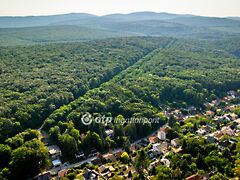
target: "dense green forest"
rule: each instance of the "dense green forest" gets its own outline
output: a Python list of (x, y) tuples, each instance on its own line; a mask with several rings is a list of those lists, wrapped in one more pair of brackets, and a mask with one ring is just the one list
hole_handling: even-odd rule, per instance
[(43, 27), (21, 28), (4, 28), (0, 29), (0, 45), (3, 46), (12, 46), (17, 45), (21, 46), (26, 45), (43, 44), (50, 43), (76, 42), (87, 41), (97, 39), (101, 39), (115, 37), (130, 36), (131, 34), (124, 33), (120, 34), (121, 33), (112, 32), (101, 29), (96, 29), (84, 27), (72, 26), (43, 26)]
[[(120, 148), (126, 151), (124, 157), (120, 157), (122, 162), (131, 164), (128, 154), (133, 155), (130, 149), (131, 143), (156, 131), (167, 122), (171, 131), (167, 136), (168, 141), (177, 137), (181, 138), (180, 143), (186, 153), (182, 156), (169, 151), (168, 158), (171, 162), (171, 168), (162, 166), (150, 170), (149, 174), (159, 179), (170, 179), (181, 171), (177, 179), (185, 178), (198, 170), (206, 172), (217, 172), (216, 177), (234, 177), (234, 167), (238, 172), (239, 142), (234, 143), (226, 150), (222, 150), (215, 144), (210, 143), (201, 138), (195, 139), (197, 128), (211, 122), (211, 118), (194, 117), (178, 123), (174, 116), (166, 117), (163, 111), (175, 109), (184, 109), (185, 114), (189, 113), (186, 109), (193, 107), (199, 112), (205, 108), (204, 104), (225, 96), (228, 91), (233, 90), (237, 92), (240, 88), (240, 42), (239, 33), (240, 21), (235, 18), (215, 18), (161, 13), (142, 12), (127, 14), (117, 14), (102, 16), (96, 16), (88, 14), (75, 14), (34, 17), (0, 17), (0, 175), (0, 179), (26, 179), (34, 177), (39, 173), (51, 168), (51, 163), (46, 145), (50, 144), (58, 145), (62, 151), (62, 161), (76, 162), (76, 154), (83, 152), (87, 157), (93, 151), (104, 153)], [(116, 118), (113, 122), (107, 124), (94, 122), (89, 125), (84, 125), (81, 119), (85, 113), (94, 117), (107, 117)], [(148, 163), (145, 152), (148, 147), (142, 151), (137, 152), (135, 168), (141, 180), (142, 171)], [(158, 123), (126, 123), (128, 118), (148, 118), (159, 119)], [(113, 130), (113, 136), (106, 136), (106, 130)], [(215, 131), (228, 123), (216, 124)], [(46, 142), (39, 139), (44, 135), (46, 136)], [(239, 108), (234, 111), (239, 118)], [(236, 129), (236, 124), (231, 125)]]
[[(72, 44), (40, 46), (13, 48), (1, 48), (1, 98), (1, 123), (3, 124), (1, 130), (1, 141), (12, 134), (18, 129), (30, 127), (36, 127), (40, 125), (42, 121), (50, 112), (64, 104), (66, 104), (83, 94), (88, 90), (95, 87), (108, 80), (125, 68), (136, 62), (147, 53), (158, 47), (167, 45), (172, 40), (167, 38), (154, 39), (152, 38), (132, 38), (128, 39), (124, 38), (115, 40), (114, 39), (100, 42), (97, 41), (85, 44)], [(13, 127), (18, 125), (17, 129)], [(13, 132), (11, 134), (11, 128)]]
[[(73, 122), (75, 126), (82, 132), (86, 132), (87, 130), (80, 120), (83, 113), (90, 113), (96, 116), (107, 116), (121, 118), (140, 117), (155, 118), (157, 117), (162, 118), (160, 113), (163, 108), (172, 107), (178, 108), (193, 105), (197, 107), (202, 107), (204, 102), (212, 100), (221, 95), (225, 92), (232, 89), (238, 89), (240, 86), (239, 72), (240, 63), (238, 58), (225, 51), (225, 58), (214, 51), (211, 53), (198, 52), (197, 48), (192, 51), (182, 50), (182, 46), (178, 46), (178, 40), (176, 40), (166, 49), (158, 49), (148, 55), (106, 83), (103, 84), (98, 88), (88, 91), (85, 95), (65, 106), (63, 106), (51, 114), (44, 124), (44, 128), (51, 132), (64, 122)], [(122, 132), (132, 140), (139, 137), (143, 137), (157, 126), (151, 127), (151, 124), (146, 124), (142, 127), (138, 124), (136, 128), (134, 123), (122, 128)], [(97, 133), (103, 140), (104, 127), (95, 127), (92, 125), (88, 129)], [(83, 149), (87, 147), (92, 148), (87, 146), (82, 146)], [(114, 128), (119, 128), (117, 124)], [(93, 143), (93, 148), (96, 148)], [(95, 126), (99, 126), (97, 123)]]
[[(161, 110), (168, 107), (177, 108), (193, 105), (200, 108), (204, 102), (214, 99), (230, 90), (240, 88), (239, 70), (240, 65), (239, 56), (239, 41), (234, 41), (227, 39), (216, 41), (163, 38), (124, 38), (93, 41), (86, 43), (54, 44), (42, 46), (16, 47), (2, 47), (0, 51), (1, 95), (0, 117), (1, 144), (0, 151), (6, 159), (1, 165), (3, 169), (0, 175), (12, 178), (16, 176), (31, 177), (49, 165), (46, 150), (41, 142), (35, 139), (39, 136), (38, 131), (26, 128), (39, 128), (43, 122), (42, 129), (50, 134), (50, 139), (61, 147), (65, 158), (72, 159), (75, 153), (81, 150), (88, 154), (91, 150), (96, 149), (103, 152), (111, 148), (128, 147), (130, 142), (145, 136), (166, 122)], [(159, 124), (153, 126), (149, 123), (137, 124), (110, 124), (106, 126), (96, 123), (86, 126), (81, 123), (81, 116), (85, 113), (89, 113), (95, 116), (108, 116), (123, 119), (133, 117), (160, 118)], [(27, 163), (26, 158), (39, 158), (46, 162), (41, 166), (35, 165), (35, 171), (28, 173), (30, 166), (20, 170), (21, 163)], [(104, 131), (109, 128), (114, 130), (114, 136), (110, 138), (104, 138)], [(83, 139), (79, 140), (80, 132), (85, 134)], [(10, 171), (15, 173), (9, 176)]]

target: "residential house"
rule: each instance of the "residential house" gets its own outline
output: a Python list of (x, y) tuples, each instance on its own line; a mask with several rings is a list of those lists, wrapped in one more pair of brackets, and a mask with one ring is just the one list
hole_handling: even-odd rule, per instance
[(151, 149), (147, 152), (147, 157), (148, 155), (149, 159), (153, 159), (155, 155), (152, 149)]
[(150, 136), (148, 139), (151, 144), (154, 144), (159, 142), (159, 138), (156, 136)]
[(235, 136), (235, 132), (228, 126), (223, 126), (225, 127), (222, 127), (221, 131), (224, 135)]
[(206, 113), (206, 116), (213, 116), (215, 113), (214, 112), (209, 110), (210, 111), (206, 111), (205, 115)]
[(101, 159), (99, 158), (93, 158), (95, 159), (91, 160), (91, 163), (96, 166), (97, 165), (102, 165)]
[(206, 134), (206, 130), (205, 130), (201, 128), (202, 129), (199, 129), (195, 132), (197, 132), (199, 136), (202, 136)]
[(52, 145), (47, 147), (48, 149), (48, 153), (51, 159), (54, 159), (52, 160), (60, 158), (62, 156), (61, 149), (56, 145)]
[(167, 152), (168, 146), (168, 144), (165, 140), (162, 144), (162, 152), (165, 153)]
[(58, 177), (60, 178), (68, 176), (67, 175), (67, 169), (64, 169), (58, 172)]
[(158, 131), (157, 136), (160, 140), (166, 140), (167, 131), (167, 127), (164, 127), (162, 128)]
[(164, 158), (162, 158), (161, 161), (165, 166), (170, 167), (170, 161), (168, 159)]
[(105, 130), (105, 135), (108, 137), (112, 137), (114, 133), (115, 132), (111, 129), (107, 129), (109, 130)]
[(157, 155), (163, 154), (162, 153), (162, 145), (159, 143), (155, 143), (157, 144), (153, 144), (152, 149), (153, 152)]
[(101, 165), (98, 169), (100, 173), (102, 173), (106, 171), (108, 171), (108, 169), (105, 165)]
[(173, 147), (177, 147), (178, 146), (180, 141), (179, 138), (176, 138), (171, 140), (171, 144)]
[(88, 169), (87, 169), (83, 175), (83, 180), (97, 180), (99, 175), (96, 171)]
[(173, 152), (176, 153), (183, 153), (183, 149), (180, 147), (178, 148), (172, 148)]
[(118, 161), (120, 159), (123, 152), (122, 149), (121, 151), (115, 152), (114, 155)]
[(52, 161), (52, 165), (54, 168), (58, 168), (61, 169), (62, 163), (60, 159), (57, 159)]
[(108, 161), (115, 162), (118, 160), (116, 158), (113, 154), (109, 153), (102, 156), (102, 157)]

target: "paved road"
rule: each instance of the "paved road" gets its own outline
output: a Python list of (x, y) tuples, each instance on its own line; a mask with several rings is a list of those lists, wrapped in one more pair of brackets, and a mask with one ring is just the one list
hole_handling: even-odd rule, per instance
[[(86, 159), (73, 164), (70, 164), (66, 166), (62, 165), (61, 168), (62, 169), (68, 169), (79, 166), (85, 163), (90, 163), (94, 158), (95, 160), (96, 156), (89, 158)], [(51, 174), (55, 174), (60, 170), (59, 166), (58, 168), (53, 168), (49, 170), (51, 173)], [(111, 152), (114, 154), (118, 152), (120, 152), (123, 150), (119, 148), (120, 149), (116, 149)], [(102, 154), (105, 155), (109, 153), (104, 153), (106, 154)]]

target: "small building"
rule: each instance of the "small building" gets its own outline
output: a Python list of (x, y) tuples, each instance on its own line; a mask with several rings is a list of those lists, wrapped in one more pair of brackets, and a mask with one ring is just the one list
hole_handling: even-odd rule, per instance
[(171, 140), (171, 144), (173, 147), (177, 147), (178, 146), (180, 141), (179, 138), (176, 138)]
[(53, 160), (52, 163), (53, 167), (56, 168), (60, 167), (61, 168), (62, 163), (60, 159), (55, 159), (57, 160)]
[(156, 136), (150, 136), (148, 139), (151, 144), (154, 144), (159, 142), (159, 138)]
[(162, 144), (162, 152), (165, 153), (167, 152), (168, 146), (168, 144), (165, 140)]
[(105, 130), (105, 135), (108, 137), (112, 137), (114, 133), (115, 132), (111, 129), (107, 129), (109, 130)]
[(180, 147), (178, 148), (172, 148), (173, 152), (176, 153), (183, 153), (183, 149)]
[(161, 161), (165, 166), (170, 167), (170, 161), (168, 159), (164, 158), (162, 158)]
[(102, 165), (102, 162), (100, 158), (93, 158), (95, 159), (91, 160), (91, 163), (96, 166), (97, 165)]
[(235, 132), (228, 126), (225, 126), (221, 129), (221, 133), (225, 134), (223, 135), (235, 136)]
[(153, 152), (158, 155), (162, 154), (162, 145), (159, 143), (155, 143), (157, 144), (153, 144), (152, 149)]
[(114, 153), (114, 155), (118, 161), (120, 159), (123, 152), (122, 150), (119, 151)]
[(214, 112), (209, 110), (210, 111), (206, 111), (206, 115), (209, 116), (213, 116), (215, 113)]
[(106, 154), (102, 156), (103, 158), (112, 162), (116, 162), (117, 160), (115, 156), (113, 154), (109, 153), (107, 154)]
[(157, 136), (160, 140), (166, 140), (167, 128), (168, 127), (163, 127), (165, 128), (162, 128), (158, 131)]
[(109, 169), (104, 165), (101, 165), (98, 169), (100, 173), (102, 173), (107, 170)]
[(57, 159), (61, 157), (62, 156), (61, 149), (56, 145), (52, 145), (47, 147), (48, 149), (48, 153), (51, 159)]
[(206, 134), (206, 130), (202, 129), (199, 129), (195, 132), (197, 132), (199, 136), (202, 136)]
[(152, 149), (151, 149), (147, 152), (147, 157), (148, 155), (149, 159), (153, 159), (155, 155)]
[(83, 180), (97, 180), (99, 175), (98, 173), (92, 170), (88, 169), (87, 169), (83, 175)]
[(67, 175), (67, 169), (64, 169), (58, 172), (58, 177), (60, 178), (68, 176)]

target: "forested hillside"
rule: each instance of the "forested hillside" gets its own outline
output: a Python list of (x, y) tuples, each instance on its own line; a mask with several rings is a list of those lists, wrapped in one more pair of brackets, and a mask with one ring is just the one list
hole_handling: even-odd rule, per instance
[[(101, 140), (101, 144), (83, 145), (79, 143), (79, 147), (85, 151), (96, 148), (100, 150), (108, 143), (104, 141), (103, 135), (106, 128), (98, 124), (94, 124), (87, 128), (82, 123), (80, 119), (83, 114), (89, 113), (97, 117), (102, 116), (107, 116), (119, 118), (143, 117), (150, 118), (161, 118), (163, 123), (162, 115), (158, 113), (169, 107), (174, 108), (187, 108), (188, 106), (203, 107), (204, 102), (209, 101), (221, 96), (229, 90), (240, 88), (240, 81), (239, 77), (240, 69), (240, 63), (239, 58), (233, 56), (223, 49), (221, 50), (222, 54), (219, 55), (219, 51), (214, 50), (213, 46), (203, 50), (197, 46), (192, 46), (192, 50), (186, 48), (191, 41), (183, 43), (183, 40), (173, 40), (165, 49), (161, 48), (156, 50), (122, 72), (111, 80), (103, 84), (98, 88), (88, 91), (85, 95), (65, 106), (63, 106), (51, 114), (44, 124), (44, 130), (50, 130), (50, 133), (56, 133), (56, 129), (61, 128), (62, 124), (66, 122), (70, 122), (69, 126), (73, 123), (75, 128), (83, 132), (89, 130), (93, 132), (97, 132)], [(155, 123), (152, 128), (151, 124), (129, 124), (125, 127), (120, 127), (117, 123), (115, 129), (120, 128), (122, 133), (118, 139), (113, 139), (117, 144), (117, 146), (123, 146), (127, 139), (133, 140), (140, 137), (143, 137), (157, 127)]]
[(77, 42), (86, 41), (97, 39), (101, 39), (115, 37), (129, 36), (132, 34), (122, 33), (118, 33), (105, 30), (101, 29), (96, 29), (84, 27), (74, 26), (44, 26), (42, 27), (38, 27), (16, 28), (0, 28), (0, 45), (3, 46), (12, 46), (17, 45), (19, 46), (28, 45), (52, 43)]
[(234, 37), (238, 36), (240, 31), (240, 21), (235, 19), (227, 18), (201, 17), (203, 16), (184, 15), (148, 12), (136, 12), (138, 13), (122, 14), (113, 14), (102, 16), (97, 16), (89, 14), (80, 13), (49, 16), (11, 17), (0, 17), (0, 46), (28, 45), (57, 42), (73, 42), (86, 41), (96, 39), (101, 39), (109, 37), (143, 36), (158, 36), (187, 37), (202, 39), (218, 39), (231, 36)]
[[(172, 146), (169, 150), (172, 169), (164, 167), (149, 171), (147, 175), (173, 175), (178, 166), (182, 168), (176, 176), (183, 178), (204, 169), (206, 173), (221, 173), (229, 177), (234, 177), (235, 161), (240, 154), (238, 140), (234, 137), (234, 142), (228, 150), (220, 151), (220, 146), (208, 143), (200, 138), (195, 142), (196, 131), (202, 126), (213, 121), (213, 117), (195, 117), (189, 120), (185, 115), (191, 115), (188, 110), (192, 108), (200, 114), (205, 108), (206, 103), (219, 100), (231, 90), (230, 96), (238, 101), (237, 97), (240, 87), (240, 56), (239, 21), (225, 18), (210, 18), (173, 14), (144, 12), (124, 15), (120, 14), (99, 17), (87, 14), (80, 14), (62, 15), (47, 17), (24, 17), (18, 18), (10, 17), (0, 18), (3, 27), (19, 27), (17, 28), (0, 28), (0, 179), (29, 179), (46, 170), (56, 173), (51, 167), (49, 152), (45, 146), (50, 145), (58, 145), (63, 153), (60, 159), (64, 162), (74, 163), (78, 160), (77, 156), (84, 154), (84, 161), (78, 162), (93, 170), (98, 168), (89, 163), (92, 157), (121, 148), (125, 151), (116, 163), (127, 163), (138, 175), (148, 165), (144, 151), (148, 151), (154, 145), (150, 144), (134, 154), (129, 148), (138, 140), (154, 133), (163, 125), (168, 126), (170, 132), (162, 143), (170, 144), (171, 140), (177, 137), (181, 138), (181, 145), (188, 154), (181, 157), (173, 155)], [(102, 123), (83, 124), (82, 117), (85, 113), (94, 117), (110, 117), (117, 120), (108, 124)], [(158, 119), (158, 123), (126, 123), (128, 118), (147, 118)], [(237, 128), (236, 123), (222, 122), (214, 125), (211, 132), (216, 131), (227, 125), (232, 128)], [(169, 117), (163, 112), (183, 111), (184, 119), (177, 123), (174, 114)], [(230, 105), (222, 101), (218, 109), (212, 110), (220, 115), (226, 112), (223, 105)], [(218, 160), (214, 153), (223, 154), (224, 158)], [(205, 146), (209, 148), (208, 153), (201, 153)], [(128, 37), (133, 35), (141, 35), (144, 37)], [(233, 112), (239, 116), (239, 108)], [(188, 166), (186, 159), (194, 163)], [(207, 162), (211, 164), (205, 168), (203, 164)], [(231, 161), (225, 169), (226, 160)], [(74, 166), (64, 165), (68, 169)], [(132, 161), (128, 155), (127, 151), (131, 155)], [(224, 141), (231, 139), (224, 137)], [(68, 179), (75, 179), (73, 175)]]
[(47, 117), (50, 112), (64, 104), (66, 104), (93, 88), (110, 79), (122, 70), (136, 62), (145, 55), (156, 48), (166, 46), (171, 40), (171, 38), (161, 38), (157, 39), (149, 38), (124, 38), (122, 39), (112, 39), (99, 41), (95, 41), (85, 44), (55, 44), (44, 46), (39, 46), (11, 48), (1, 48), (0, 51), (1, 100), (0, 112), (1, 122), (1, 142), (12, 135), (18, 132), (19, 129), (24, 129), (30, 127), (38, 127), (41, 123), (43, 119)]

